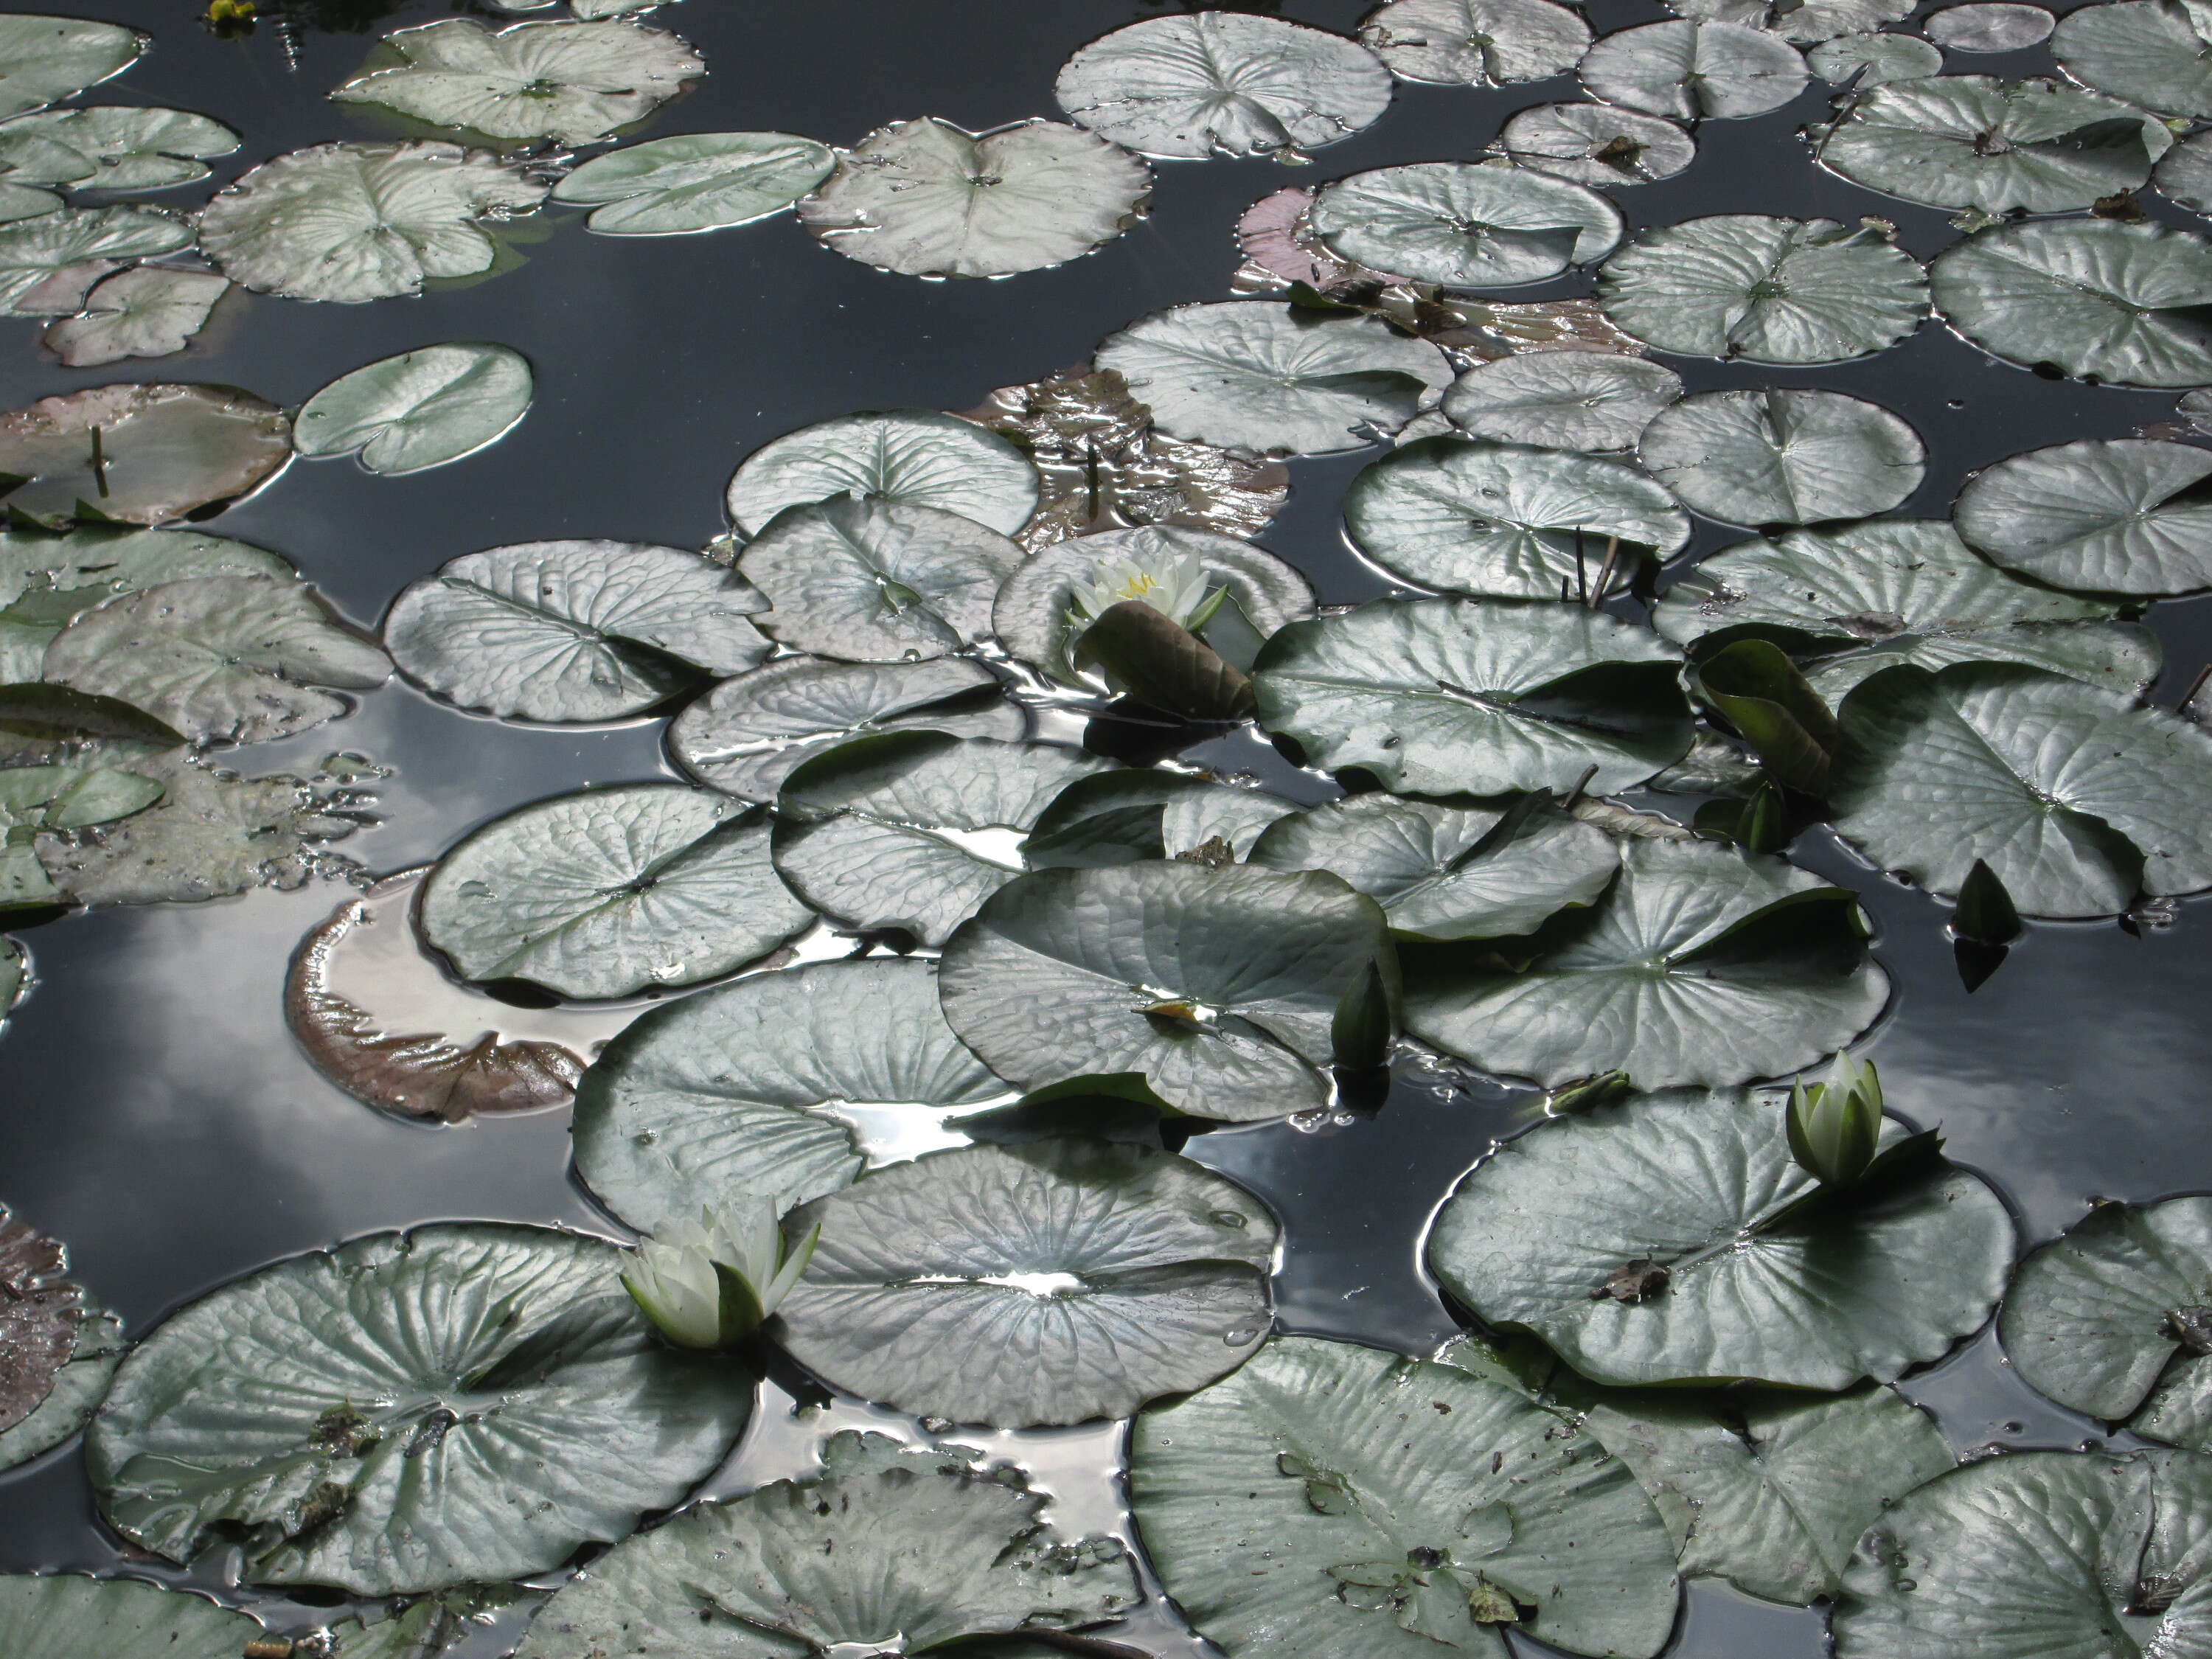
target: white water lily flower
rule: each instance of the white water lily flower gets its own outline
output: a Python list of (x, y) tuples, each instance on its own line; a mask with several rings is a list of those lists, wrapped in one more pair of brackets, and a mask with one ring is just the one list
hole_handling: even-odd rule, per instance
[(699, 1223), (678, 1223), (631, 1251), (619, 1274), (626, 1290), (663, 1336), (678, 1347), (708, 1351), (726, 1348), (754, 1333), (786, 1297), (805, 1269), (819, 1237), (818, 1225), (793, 1249), (787, 1250), (776, 1212), (766, 1204), (751, 1206), (736, 1225), (702, 1209)]
[(1097, 560), (1088, 584), (1078, 584), (1066, 617), (1071, 630), (1079, 633), (1112, 605), (1127, 600), (1140, 600), (1194, 633), (1208, 622), (1225, 597), (1225, 587), (1209, 590), (1204, 567), (1195, 554), (1126, 556)]

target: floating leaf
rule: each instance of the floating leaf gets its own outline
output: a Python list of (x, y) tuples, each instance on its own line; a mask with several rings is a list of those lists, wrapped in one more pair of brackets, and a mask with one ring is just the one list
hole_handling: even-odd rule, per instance
[(1686, 21), (1654, 23), (1616, 31), (1597, 42), (1583, 58), (1579, 76), (1593, 97), (1650, 113), (1685, 119), (1753, 117), (1776, 109), (1793, 100), (1808, 84), (1808, 76), (1802, 53), (1772, 33), (1733, 22)]
[(763, 957), (805, 927), (811, 915), (776, 876), (769, 858), (768, 823), (725, 795), (672, 783), (598, 787), (525, 807), (484, 826), (447, 852), (425, 884), (417, 915), (423, 938), (471, 981), (526, 980), (566, 996), (599, 1000), (713, 978)]
[(1789, 387), (1700, 392), (1663, 410), (1644, 428), (1638, 453), (1642, 465), (1692, 509), (1709, 518), (1741, 525), (1798, 524), (1877, 515), (1897, 507), (1919, 486), (1926, 471), (1926, 450), (1910, 423), (1879, 404), (1837, 392)]
[(82, 519), (150, 525), (218, 509), (252, 494), (283, 469), (292, 454), (290, 424), (283, 410), (250, 393), (223, 386), (122, 384), (49, 398), (0, 418), (0, 483), (14, 511), (57, 528)]
[(978, 135), (931, 117), (891, 124), (867, 135), (841, 157), (836, 173), (799, 206), (800, 222), (829, 247), (880, 269), (922, 276), (999, 276), (1063, 264), (1121, 235), (1141, 219), (1151, 187), (1151, 170), (1136, 156), (1082, 127), (1031, 119)]
[[(18, 939), (0, 934), (0, 1031), (4, 1031), (8, 1016), (16, 1009), (33, 982), (29, 953)], [(6, 1431), (0, 1431), (0, 1468), (8, 1467), (5, 1462)]]
[(734, 674), (762, 663), (772, 648), (750, 618), (765, 608), (765, 599), (726, 567), (680, 550), (625, 542), (580, 540), (521, 544), (460, 556), (403, 591), (385, 622), (384, 637), (397, 665), (412, 681), (462, 707), (508, 717), (552, 722), (606, 720), (643, 711), (697, 684), (701, 674)]
[[(173, 1591), (141, 1581), (70, 1576), (17, 1575), (0, 1577), (0, 1643), (11, 1659), (78, 1659), (94, 1654), (125, 1659), (159, 1655), (163, 1659), (234, 1659), (264, 1632), (259, 1620), (190, 1591)], [(13, 86), (13, 76), (0, 76), (0, 88)], [(62, 21), (25, 18), (10, 21)]]
[(2160, 191), (2179, 205), (2201, 216), (2212, 216), (2212, 145), (2202, 134), (2178, 142), (2160, 161), (2152, 179)]
[(1853, 101), (1850, 112), (1828, 130), (1817, 152), (1823, 165), (1854, 182), (1911, 201), (1992, 212), (2063, 212), (2141, 188), (2173, 137), (2162, 124), (2117, 100), (2041, 81), (2008, 82), (1978, 76), (1938, 76), (1873, 89)]
[(227, 278), (213, 273), (149, 264), (125, 270), (104, 279), (87, 295), (82, 314), (52, 323), (41, 339), (64, 365), (73, 368), (94, 367), (131, 357), (162, 357), (181, 350), (205, 325), (211, 310), (231, 285)]
[(173, 252), (191, 245), (193, 230), (189, 220), (149, 206), (121, 205), (96, 209), (64, 208), (0, 225), (0, 314), (37, 316), (74, 313), (80, 307), (85, 287), (123, 262)]
[(1851, 744), (1832, 793), (1837, 832), (1880, 868), (1905, 872), (1933, 893), (1954, 895), (1976, 860), (1986, 862), (2025, 915), (2067, 917), (2110, 915), (2128, 908), (2139, 890), (2154, 896), (2191, 892), (2212, 884), (2212, 858), (2201, 830), (2212, 805), (2212, 732), (2121, 692), (2012, 665), (1975, 663), (1931, 674), (1917, 668), (1895, 668), (1863, 684), (1844, 704), (1840, 717)]
[(264, 576), (210, 576), (167, 583), (116, 599), (77, 617), (54, 640), (46, 654), (46, 676), (54, 682), (131, 703), (198, 742), (257, 743), (292, 735), (344, 714), (353, 705), (330, 689), (365, 692), (384, 684), (391, 667), (382, 651), (340, 625), (306, 586)]
[(1927, 313), (1928, 283), (1917, 261), (1871, 230), (1825, 219), (1799, 220), (1752, 215), (1727, 215), (1646, 230), (1607, 262), (1600, 276), (1601, 302), (1612, 321), (1658, 350), (1786, 365), (1841, 362), (1882, 350), (1913, 332)]
[(1953, 511), (1960, 535), (1996, 563), (2057, 586), (2101, 592), (2163, 595), (2212, 586), (2212, 505), (2203, 483), (2212, 472), (2212, 455), (2191, 444), (2118, 439), (2066, 444), (2013, 456), (1970, 477)]
[(1842, 34), (1812, 48), (1807, 54), (1809, 67), (1822, 80), (1837, 84), (1855, 82), (1861, 90), (1941, 73), (1943, 56), (1937, 48), (1917, 36), (1891, 32)]
[[(1985, 1321), (2001, 1297), (2013, 1249), (2013, 1225), (2001, 1199), (1974, 1174), (1936, 1157), (1911, 1163), (1863, 1192), (1827, 1197), (1791, 1159), (1781, 1103), (1773, 1092), (1681, 1092), (1595, 1106), (1510, 1139), (1470, 1172), (1439, 1212), (1427, 1246), (1428, 1264), (1446, 1289), (1488, 1323), (1538, 1334), (1580, 1373), (1599, 1382), (1628, 1384), (1746, 1378), (1797, 1388), (1844, 1389), (1866, 1376), (1881, 1382), (1942, 1354)], [(1624, 1262), (1643, 1276), (1635, 1296), (1619, 1293)]]
[(1039, 817), (1023, 849), (1030, 868), (1090, 868), (1179, 858), (1217, 839), (1227, 844), (1233, 857), (1246, 856), (1261, 830), (1296, 807), (1294, 803), (1261, 791), (1215, 781), (1206, 776), (1159, 770), (1119, 769), (1069, 785)]
[[(1066, 1540), (1045, 1519), (1047, 1498), (1012, 1467), (986, 1468), (975, 1455), (960, 1448), (908, 1449), (884, 1436), (845, 1431), (823, 1444), (818, 1476), (764, 1485), (733, 1502), (697, 1504), (658, 1528), (628, 1540), (567, 1583), (538, 1615), (517, 1659), (592, 1659), (617, 1649), (635, 1659), (764, 1659), (769, 1654), (828, 1653), (878, 1645), (887, 1631), (919, 1650), (990, 1632), (1083, 1628), (1121, 1617), (1140, 1600), (1132, 1562), (1111, 1537)], [(960, 1643), (959, 1651), (998, 1654), (1002, 1650)]]
[(1585, 351), (1550, 350), (1493, 360), (1465, 371), (1444, 393), (1443, 410), (1456, 427), (1476, 438), (1563, 450), (1607, 451), (1631, 448), (1653, 417), (1681, 395), (1682, 381), (1672, 370), (1646, 359)]
[(1671, 177), (1688, 167), (1697, 154), (1694, 141), (1680, 126), (1659, 117), (1595, 103), (1562, 103), (1540, 106), (1517, 112), (1506, 120), (1495, 146), (1516, 164), (1594, 186), (1637, 184)]
[(1771, 857), (1752, 857), (1705, 842), (1635, 839), (1624, 843), (1622, 875), (1592, 909), (1561, 914), (1536, 934), (1524, 958), (1453, 969), (1408, 987), (1407, 1025), (1415, 1034), (1487, 1071), (1553, 1086), (1601, 1072), (1625, 1071), (1640, 1087), (1722, 1086), (1792, 1073), (1850, 1043), (1874, 1021), (1888, 997), (1888, 977), (1867, 957), (1867, 927), (1854, 895)]
[(248, 289), (295, 299), (354, 303), (420, 292), (425, 279), (467, 277), (491, 269), (498, 249), (483, 226), (537, 208), (547, 188), (489, 154), (440, 142), (327, 143), (279, 156), (252, 170), (212, 198), (199, 219), (200, 246), (224, 276)]
[(66, 1251), (58, 1242), (46, 1237), (0, 1206), (0, 1433), (23, 1425), (46, 1399), (75, 1352), (83, 1310), (82, 1291), (67, 1278)]
[(578, 1090), (574, 1128), (576, 1174), (611, 1211), (647, 1232), (696, 1219), (702, 1204), (720, 1214), (771, 1202), (779, 1213), (845, 1186), (862, 1174), (871, 1146), (901, 1151), (951, 1110), (978, 1108), (1006, 1097), (1008, 1089), (953, 1034), (939, 1011), (935, 966), (921, 960), (875, 959), (821, 963), (750, 975), (646, 1012), (606, 1048)]
[(878, 1172), (794, 1212), (792, 1227), (823, 1229), (812, 1260), (781, 1311), (781, 1342), (793, 1358), (848, 1393), (926, 1416), (1010, 1427), (1127, 1416), (1149, 1400), (1201, 1387), (1243, 1362), (1270, 1322), (1267, 1281), (1279, 1230), (1265, 1206), (1239, 1186), (1191, 1161), (1144, 1146), (1063, 1139), (942, 1151)]
[(993, 599), (1024, 557), (1015, 543), (975, 521), (935, 507), (885, 500), (841, 496), (781, 513), (740, 555), (738, 568), (768, 596), (771, 607), (760, 626), (779, 643), (854, 661), (912, 662), (942, 656), (977, 642), (989, 633)]
[[(1832, 713), (1790, 659), (1770, 641), (1741, 639), (1697, 657), (1689, 678), (1699, 702), (1727, 721), (1754, 750), (1772, 781), (1816, 798), (1823, 794), (1840, 738)], [(1781, 851), (1779, 842), (1752, 848), (1758, 851)]]
[(1797, 44), (1820, 42), (1856, 31), (1871, 30), (1907, 16), (1913, 9), (1911, 0), (1667, 0), (1670, 9), (1684, 17), (1743, 25), (1771, 32)]
[(494, 344), (454, 343), (425, 347), (378, 362), (343, 375), (310, 397), (295, 418), (294, 441), (299, 453), (314, 457), (358, 453), (361, 465), (370, 472), (396, 475), (422, 471), (461, 459), (496, 441), (520, 421), (531, 401), (534, 386), (527, 358), (508, 348)]
[(1171, 159), (1204, 159), (1212, 155), (1297, 155), (1348, 137), (1376, 121), (1389, 106), (1394, 87), (1389, 71), (1366, 47), (1335, 34), (1276, 19), (1234, 12), (1203, 11), (1187, 15), (1156, 17), (1127, 25), (1079, 50), (1062, 67), (1054, 83), (1054, 98), (1073, 119), (1141, 154)]
[(2051, 592), (2009, 577), (1974, 556), (1940, 520), (1890, 520), (1745, 542), (1700, 563), (1668, 590), (1654, 613), (1654, 624), (1666, 637), (1685, 644), (1710, 633), (1748, 625), (1785, 630), (1814, 686), (1832, 703), (1873, 673), (1903, 662), (1936, 670), (1960, 662), (1994, 660), (2024, 664), (2134, 695), (2149, 684), (2159, 669), (2158, 641), (2146, 629), (2118, 622), (2112, 604)]
[(1938, 255), (1929, 272), (1935, 300), (1943, 317), (1970, 341), (1998, 356), (2033, 367), (2049, 363), (2066, 374), (2129, 386), (2188, 386), (2212, 382), (2212, 349), (2198, 313), (2212, 299), (2212, 247), (2201, 238), (2158, 224), (2086, 219), (2008, 225), (1970, 236)]
[(1372, 959), (1389, 951), (1382, 910), (1335, 877), (1167, 862), (1093, 869), (1049, 868), (1009, 882), (952, 936), (945, 951), (940, 993), (948, 1022), (997, 1073), (1027, 1089), (1092, 1073), (1141, 1072), (1159, 1097), (1188, 1115), (1241, 1122), (1322, 1107), (1329, 1098), (1330, 1019)]
[[(240, 144), (238, 133), (209, 117), (173, 109), (115, 106), (49, 111), (17, 118), (0, 126), (0, 168), (10, 184), (65, 185), (86, 191), (153, 190), (172, 187), (208, 177), (205, 161), (234, 153)], [(0, 99), (4, 99), (8, 77), (0, 75)]]
[(756, 450), (739, 467), (727, 487), (727, 503), (732, 520), (747, 535), (757, 535), (784, 509), (849, 495), (864, 501), (929, 507), (959, 514), (1006, 535), (1024, 525), (1037, 503), (1038, 482), (1035, 469), (1012, 444), (968, 420), (926, 410), (848, 415), (789, 433)]
[(2085, 6), (2060, 20), (2051, 38), (2051, 50), (2065, 72), (2085, 85), (2160, 113), (2200, 119), (2212, 117), (2212, 28), (2191, 7), (2166, 0), (2123, 0), (2119, 3)]
[(2003, 3), (2000, 0), (1970, 0), (1970, 3), (1948, 5), (1928, 15), (1923, 25), (1929, 37), (1947, 50), (1971, 52), (1999, 52), (2016, 51), (2039, 44), (2051, 34), (2056, 21), (2051, 13), (2041, 6)]
[(1623, 1464), (1573, 1443), (1556, 1417), (1503, 1383), (1356, 1344), (1288, 1335), (1271, 1340), (1241, 1372), (1188, 1399), (1145, 1411), (1132, 1426), (1130, 1478), (1133, 1518), (1164, 1587), (1198, 1631), (1232, 1659), (1310, 1659), (1347, 1655), (1407, 1659), (1445, 1650), (1504, 1658), (1506, 1624), (1567, 1652), (1647, 1659), (1668, 1644), (1679, 1599), (1671, 1544), (1659, 1516)]
[(629, 146), (592, 158), (563, 177), (552, 191), (553, 201), (594, 207), (586, 222), (587, 230), (610, 235), (664, 235), (694, 233), (748, 224), (783, 211), (826, 179), (837, 165), (835, 151), (810, 139), (775, 132), (688, 134)]
[[(34, 842), (40, 833), (71, 831), (125, 818), (157, 801), (164, 792), (161, 782), (133, 772), (110, 768), (70, 765), (33, 765), (0, 769), (0, 908), (40, 906), (62, 902), (37, 854)], [(5, 1397), (0, 1395), (0, 1427), (6, 1426)], [(11, 1007), (19, 982), (6, 997)]]
[(1568, 793), (1595, 766), (1587, 787), (1601, 794), (1640, 784), (1687, 750), (1692, 733), (1672, 652), (1645, 631), (1601, 613), (1567, 607), (1478, 600), (1375, 601), (1351, 613), (1291, 625), (1274, 636), (1255, 665), (1261, 725), (1299, 744), (1310, 763), (1333, 771), (1359, 768), (1401, 793), (1492, 795), (1540, 787)]
[(1358, 448), (1397, 430), (1451, 380), (1450, 365), (1435, 346), (1395, 333), (1378, 318), (1324, 313), (1283, 305), (1248, 301), (1188, 305), (1155, 313), (1108, 337), (1096, 354), (1098, 367), (1121, 374), (1133, 395), (1149, 406), (1160, 429), (1177, 438), (1266, 453), (1323, 454)]
[[(15, 1426), (0, 1431), (0, 1472), (20, 1466), (70, 1440), (84, 1426), (106, 1396), (113, 1374), (129, 1346), (120, 1317), (84, 1297), (70, 1357), (56, 1376), (44, 1400)], [(77, 1649), (65, 1647), (57, 1659), (77, 1659)], [(9, 1613), (0, 1607), (0, 1635), (6, 1632)], [(19, 1644), (6, 1649), (13, 1659), (27, 1650)], [(9, 1591), (0, 1586), (0, 1604), (5, 1601)], [(223, 1650), (220, 1659), (232, 1659), (228, 1650)]]
[(64, 99), (121, 73), (137, 61), (152, 42), (149, 36), (118, 25), (72, 17), (11, 14), (0, 20), (0, 117), (15, 115)]
[(1623, 222), (1610, 202), (1578, 184), (1496, 159), (1480, 162), (1436, 162), (1389, 167), (1352, 175), (1320, 188), (1306, 216), (1311, 233), (1340, 258), (1413, 280), (1459, 288), (1484, 289), (1525, 285), (1558, 276), (1570, 266), (1601, 259), (1620, 242)]
[(520, 22), (494, 30), (468, 18), (451, 18), (397, 31), (384, 37), (379, 51), (398, 58), (396, 65), (362, 72), (331, 92), (337, 102), (375, 105), (422, 122), (502, 140), (553, 139), (569, 145), (594, 143), (647, 116), (706, 70), (704, 63), (681, 38), (626, 21), (549, 21)]
[(126, 1537), (174, 1560), (189, 1560), (217, 1540), (243, 1544), (243, 1575), (252, 1583), (328, 1584), (369, 1596), (521, 1577), (561, 1566), (580, 1545), (627, 1536), (643, 1512), (673, 1506), (724, 1457), (748, 1418), (751, 1391), (726, 1363), (684, 1354), (658, 1341), (617, 1279), (617, 1251), (602, 1240), (537, 1227), (476, 1222), (374, 1235), (328, 1251), (294, 1256), (214, 1291), (170, 1316), (126, 1360), (87, 1441), (88, 1461), (104, 1517)]
[(720, 684), (676, 717), (669, 730), (669, 751), (681, 767), (702, 782), (728, 794), (756, 801), (771, 801), (788, 773), (805, 761), (853, 738), (885, 731), (921, 728), (962, 736), (1014, 739), (1024, 735), (1024, 716), (1000, 693), (1000, 682), (978, 663), (951, 658), (915, 664), (848, 665), (793, 655), (775, 659)]

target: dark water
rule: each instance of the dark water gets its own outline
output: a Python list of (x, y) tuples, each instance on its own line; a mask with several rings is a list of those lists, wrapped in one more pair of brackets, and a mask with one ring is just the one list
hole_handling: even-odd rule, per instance
[[(1263, 162), (1160, 163), (1150, 221), (1090, 258), (1006, 282), (925, 284), (826, 252), (787, 220), (694, 238), (593, 238), (564, 210), (528, 222), (517, 270), (415, 301), (338, 308), (235, 294), (183, 356), (72, 373), (39, 358), (33, 324), (11, 323), (0, 349), (0, 405), (128, 378), (233, 382), (289, 404), (360, 363), (441, 340), (496, 339), (531, 356), (538, 394), (524, 424), (486, 453), (415, 477), (374, 478), (349, 461), (306, 462), (209, 527), (283, 551), (354, 619), (372, 625), (401, 586), (463, 551), (538, 538), (602, 536), (698, 547), (722, 530), (721, 486), (738, 459), (776, 433), (860, 408), (971, 406), (986, 392), (1081, 362), (1104, 333), (1160, 307), (1227, 296), (1237, 213), (1268, 191), (1395, 162), (1474, 156), (1516, 108), (1579, 95), (1568, 78), (1500, 92), (1404, 87), (1388, 117), (1304, 169)], [(0, 1042), (0, 1198), (70, 1246), (80, 1278), (143, 1333), (179, 1301), (266, 1261), (347, 1236), (436, 1218), (482, 1217), (608, 1227), (568, 1180), (562, 1115), (444, 1131), (388, 1121), (340, 1095), (295, 1052), (279, 1001), (289, 950), (345, 893), (320, 883), (299, 893), (75, 917), (27, 933), (41, 982)], [(2138, 939), (2112, 925), (2040, 926), (1978, 994), (1960, 989), (1936, 905), (1860, 868), (1815, 830), (1796, 856), (1866, 896), (1899, 995), (1872, 1048), (1892, 1103), (2002, 1186), (2033, 1243), (2069, 1224), (2093, 1195), (2142, 1200), (2206, 1187), (2211, 964), (2201, 904)], [(1153, 9), (1109, 0), (691, 0), (652, 15), (703, 50), (711, 75), (644, 133), (778, 129), (846, 143), (887, 120), (936, 113), (974, 129), (1051, 112), (1051, 77), (1075, 46)], [(1412, 1079), (1371, 1120), (1200, 1136), (1190, 1153), (1254, 1186), (1286, 1219), (1280, 1324), (1425, 1352), (1454, 1328), (1417, 1258), (1429, 1212), (1493, 1138), (1526, 1121), (1527, 1093), (1442, 1091)], [(375, 827), (345, 849), (378, 872), (426, 861), (487, 817), (580, 784), (665, 776), (657, 722), (584, 732), (522, 730), (454, 714), (393, 684), (343, 724), (241, 757), (248, 772), (307, 769), (330, 749), (361, 750), (391, 766)], [(2050, 381), (1990, 360), (1934, 325), (1868, 362), (1795, 371), (1676, 362), (1692, 386), (1817, 385), (1880, 400), (1919, 427), (1934, 461), (1908, 511), (1941, 517), (1964, 473), (2015, 451), (2166, 419), (2172, 398)], [(294, 147), (382, 131), (324, 94), (356, 68), (374, 36), (301, 33), (294, 68), (272, 30), (228, 43), (201, 32), (185, 0), (49, 8), (137, 23), (157, 40), (144, 62), (84, 101), (174, 105), (220, 116), (246, 136), (216, 182)], [(1689, 175), (1615, 193), (1632, 228), (1724, 210), (1890, 218), (1923, 259), (1956, 236), (1943, 212), (1893, 202), (1813, 169), (1792, 134), (1826, 112), (1820, 87), (1766, 118), (1708, 125)], [(2014, 1382), (1987, 1336), (1905, 1383), (1960, 1451), (1990, 1443), (2069, 1446), (2100, 1433)], [(71, 1446), (0, 1480), (0, 1570), (115, 1567)], [(1310, 573), (1328, 603), (1384, 591), (1340, 543), (1335, 506), (1362, 456), (1295, 464), (1292, 504), (1261, 541)], [(1805, 1659), (1823, 1650), (1820, 1618), (1698, 1587), (1674, 1652), (1700, 1659)], [(1062, 1492), (1071, 1525), (1114, 1524), (1107, 1431), (994, 1437)], [(799, 1470), (809, 1433), (774, 1393), (723, 1487)], [(2170, 702), (2212, 652), (2212, 601), (2157, 605)], [(1366, 8), (1350, 0), (1299, 0), (1281, 15), (1348, 30)], [(1954, 70), (2014, 75), (2049, 70), (2043, 51), (1953, 60)], [(1601, 33), (1663, 15), (1649, 0), (1591, 0)], [(1116, 1638), (1190, 1652), (1158, 1608)], [(1267, 758), (1248, 741), (1210, 757), (1233, 768)], [(445, 15), (439, 5), (408, 5), (380, 27)], [(1589, 291), (1580, 276), (1510, 297)], [(1738, 538), (1706, 526), (1693, 554)]]

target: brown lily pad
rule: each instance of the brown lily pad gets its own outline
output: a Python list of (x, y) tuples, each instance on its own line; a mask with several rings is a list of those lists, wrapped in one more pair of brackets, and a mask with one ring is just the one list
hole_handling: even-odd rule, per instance
[(0, 471), (23, 480), (4, 496), (7, 507), (52, 527), (96, 518), (149, 526), (208, 514), (252, 493), (283, 469), (292, 455), (289, 419), (282, 409), (246, 392), (219, 386), (123, 383), (47, 398), (0, 416)]
[(81, 1289), (66, 1279), (66, 1255), (63, 1245), (40, 1234), (0, 1206), (0, 1432), (21, 1424), (45, 1400), (74, 1352), (82, 1307)]

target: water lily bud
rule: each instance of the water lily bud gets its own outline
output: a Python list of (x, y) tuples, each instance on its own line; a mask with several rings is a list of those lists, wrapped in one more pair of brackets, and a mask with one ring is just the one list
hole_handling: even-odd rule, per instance
[(1825, 1082), (1807, 1087), (1801, 1080), (1793, 1084), (1788, 1108), (1788, 1138), (1794, 1160), (1824, 1185), (1842, 1189), (1856, 1183), (1874, 1160), (1881, 1127), (1883, 1098), (1875, 1066), (1839, 1053)]
[(775, 1212), (769, 1205), (754, 1205), (733, 1224), (703, 1210), (698, 1224), (679, 1223), (637, 1247), (620, 1270), (622, 1284), (662, 1336), (675, 1346), (702, 1352), (726, 1349), (754, 1333), (787, 1296), (809, 1261), (820, 1234), (817, 1224), (795, 1249), (787, 1249)]

